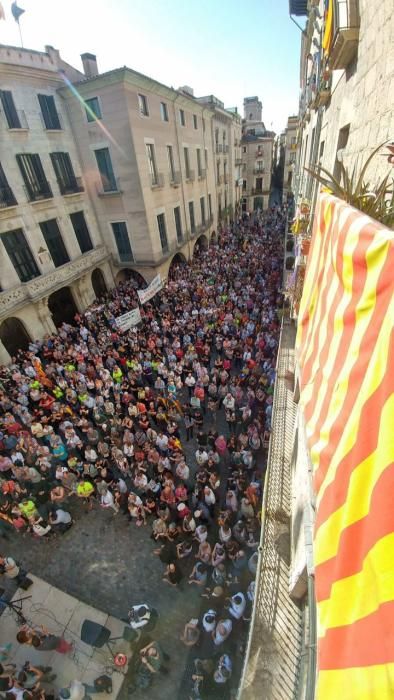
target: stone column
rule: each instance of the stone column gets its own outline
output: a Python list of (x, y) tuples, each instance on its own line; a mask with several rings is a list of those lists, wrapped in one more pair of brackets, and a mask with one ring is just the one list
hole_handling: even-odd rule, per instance
[(51, 313), (48, 307), (48, 297), (44, 297), (35, 304), (35, 309), (37, 313), (39, 319), (46, 333), (51, 335), (57, 332), (56, 326), (53, 321)]

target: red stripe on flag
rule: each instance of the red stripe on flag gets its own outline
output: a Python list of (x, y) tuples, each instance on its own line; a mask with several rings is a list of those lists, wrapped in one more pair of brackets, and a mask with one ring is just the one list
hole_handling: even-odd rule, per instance
[(362, 570), (363, 562), (367, 554), (377, 541), (394, 531), (394, 513), (391, 496), (394, 491), (394, 463), (387, 467), (375, 485), (372, 494), (369, 513), (364, 517), (343, 530), (340, 539), (337, 553), (334, 557), (315, 567), (316, 585), (316, 598), (318, 602), (329, 599), (331, 594), (331, 588), (335, 582), (353, 575)]
[[(381, 605), (374, 613), (351, 624), (346, 626), (327, 629), (325, 636), (319, 640), (319, 671), (360, 667), (389, 663), (394, 661), (394, 602), (390, 601)], [(343, 605), (349, 605), (352, 601), (343, 601)]]

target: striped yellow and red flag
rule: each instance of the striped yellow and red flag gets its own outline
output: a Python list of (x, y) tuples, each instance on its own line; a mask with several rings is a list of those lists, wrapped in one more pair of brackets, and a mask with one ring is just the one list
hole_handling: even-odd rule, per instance
[(308, 447), (312, 463), (317, 506), (314, 545), (318, 630), (318, 700), (387, 700), (394, 698), (394, 294), (394, 233), (332, 195), (320, 193), (316, 209), (313, 233), (300, 309), (297, 339), (297, 355), (300, 371), (300, 404), (305, 418)]

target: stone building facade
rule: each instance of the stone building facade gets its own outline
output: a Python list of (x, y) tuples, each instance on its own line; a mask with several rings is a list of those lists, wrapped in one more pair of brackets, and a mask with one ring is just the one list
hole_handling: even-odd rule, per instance
[[(297, 3), (297, 14), (307, 17), (306, 29), (302, 37), (300, 77), (300, 126), (297, 140), (298, 150), (294, 187), (298, 200), (307, 199), (314, 203), (316, 191), (315, 181), (304, 170), (304, 166), (313, 167), (319, 163), (336, 176), (340, 174), (340, 161), (351, 170), (355, 167), (357, 173), (374, 148), (393, 137), (394, 125), (394, 24), (393, 5), (390, 0), (331, 0), (328, 4), (332, 19), (332, 31), (328, 31), (329, 16), (323, 0), (308, 2)], [(388, 173), (387, 158), (376, 156), (367, 171), (367, 179), (372, 185)]]
[(298, 120), (298, 116), (289, 116), (284, 134), (284, 141), (283, 145), (284, 149), (284, 159), (283, 182), (283, 202), (286, 202), (293, 193), (293, 179), (298, 145), (297, 142)]
[[(48, 46), (44, 53), (2, 45), (0, 52), (0, 362), (7, 362), (19, 347), (26, 347), (29, 341), (52, 332), (64, 321), (69, 321), (103, 292), (133, 274), (141, 283), (149, 283), (159, 271), (165, 280), (174, 255), (190, 261), (196, 244), (206, 246), (214, 235), (219, 221), (237, 209), (239, 203), (241, 119), (235, 111), (226, 110), (219, 100), (196, 99), (191, 89), (186, 87), (175, 90), (128, 68), (122, 68), (99, 75), (95, 55), (82, 54), (84, 73), (63, 62), (57, 50)], [(220, 172), (217, 180), (218, 144), (216, 138), (218, 128), (222, 142)]]
[(244, 99), (244, 117), (242, 127), (242, 139), (241, 143), (242, 151), (242, 211), (249, 212), (259, 209), (263, 210), (268, 207), (271, 185), (271, 180), (273, 165), (274, 140), (275, 136), (274, 132), (267, 131), (262, 120), (262, 104), (257, 97), (249, 97)]

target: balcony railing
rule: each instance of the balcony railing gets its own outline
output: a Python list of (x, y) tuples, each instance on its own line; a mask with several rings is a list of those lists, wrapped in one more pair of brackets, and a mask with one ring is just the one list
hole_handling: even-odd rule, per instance
[(253, 196), (254, 195), (261, 195), (263, 194), (263, 190), (261, 186), (260, 188), (252, 188), (251, 192)]
[(22, 110), (16, 110), (17, 117), (17, 121), (11, 125), (9, 125), (4, 111), (3, 112), (3, 117), (8, 129), (13, 131), (13, 130), (17, 131), (22, 130), (28, 130), (29, 126), (25, 112)]
[(188, 170), (190, 171), (186, 172), (186, 181), (187, 181), (191, 182), (195, 180), (195, 172), (192, 170)]
[(263, 151), (261, 149), (257, 149), (256, 152), (256, 157), (263, 157)]
[(181, 181), (181, 175), (179, 171), (175, 171), (172, 173), (170, 173), (170, 185), (173, 187), (177, 187), (180, 185)]
[(229, 146), (227, 144), (223, 144), (223, 153), (228, 153), (229, 151)]
[(81, 177), (74, 177), (73, 179), (67, 182), (58, 179), (58, 184), (61, 194), (65, 196), (80, 193), (84, 191), (83, 181)]
[(242, 164), (242, 158), (237, 158), (236, 156), (235, 161), (235, 165), (237, 166)]
[(105, 196), (118, 195), (122, 193), (122, 192), (118, 178), (114, 178), (111, 182), (109, 181), (104, 182), (100, 181), (96, 183), (96, 190), (98, 196)]
[(40, 116), (43, 129), (47, 131), (57, 131), (64, 130), (64, 126), (63, 121), (60, 114), (58, 112), (57, 114), (57, 118), (58, 120), (56, 124), (51, 124), (47, 125), (43, 116), (40, 112)]
[(198, 179), (200, 180), (204, 180), (206, 177), (206, 170), (204, 169), (200, 169), (200, 171), (198, 173)]
[(332, 43), (328, 59), (329, 65), (332, 70), (341, 69), (345, 69), (356, 56), (359, 38), (360, 19), (358, 7), (358, 0), (337, 0), (333, 3), (334, 15), (334, 30)]
[(0, 209), (11, 207), (17, 205), (17, 201), (10, 187), (8, 185), (6, 186), (0, 187)]
[(37, 181), (32, 185), (30, 187), (24, 186), (25, 191), (29, 202), (34, 202), (49, 199), (53, 197), (53, 193), (50, 185), (48, 181), (44, 180), (42, 181)]
[(254, 172), (255, 175), (259, 175), (259, 174), (263, 175), (265, 173), (265, 169), (263, 168), (254, 168), (253, 172)]
[(223, 148), (222, 144), (216, 144), (216, 153), (218, 154), (223, 152)]
[(162, 188), (164, 185), (164, 177), (162, 173), (153, 173), (155, 174), (151, 174), (151, 188), (154, 189)]

